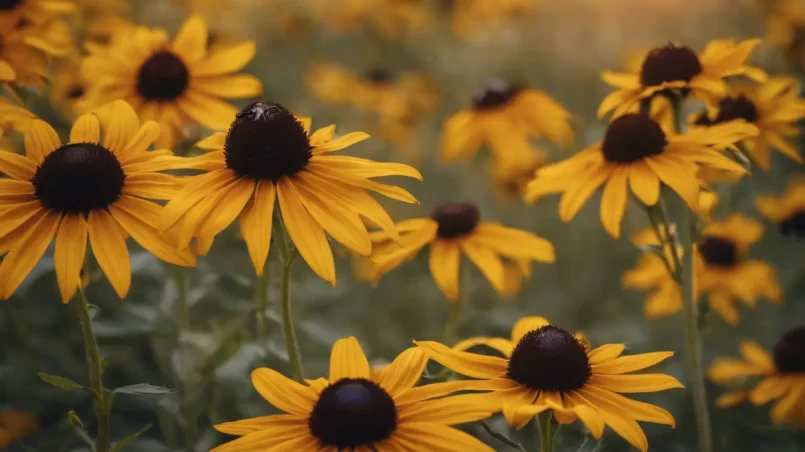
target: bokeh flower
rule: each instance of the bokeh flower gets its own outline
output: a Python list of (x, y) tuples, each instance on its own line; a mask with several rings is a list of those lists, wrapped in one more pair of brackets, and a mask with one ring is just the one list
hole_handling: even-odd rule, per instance
[(0, 412), (0, 450), (5, 450), (14, 443), (33, 435), (39, 430), (40, 426), (36, 416), (32, 413), (25, 411), (10, 409)]
[(433, 22), (433, 17), (430, 2), (426, 0), (342, 0), (338, 2), (333, 2), (329, 0), (316, 0), (310, 3), (314, 17), (325, 27), (338, 32), (353, 32), (363, 29), (368, 29), (387, 37), (394, 37), (406, 33), (420, 31), (429, 27)]
[(42, 90), (46, 87), (45, 81), (51, 57), (66, 55), (72, 47), (72, 41), (67, 24), (60, 20), (54, 19), (43, 22), (26, 21), (22, 22), (11, 21), (7, 18), (0, 21), (0, 40), (2, 44), (0, 48), (0, 82), (9, 82), (19, 86), (31, 87)]
[(158, 144), (168, 146), (176, 145), (183, 137), (183, 128), (188, 125), (198, 124), (214, 129), (225, 129), (234, 118), (237, 108), (221, 99), (248, 98), (262, 93), (262, 83), (256, 77), (238, 72), (251, 61), (255, 53), (255, 42), (249, 41), (214, 52), (207, 52), (208, 32), (206, 22), (197, 14), (185, 20), (173, 41), (169, 41), (167, 33), (163, 30), (138, 27), (129, 34), (120, 35), (107, 46), (89, 46), (90, 53), (82, 62), (82, 70), (86, 79), (90, 82), (84, 104), (84, 109), (97, 109), (116, 99), (123, 99), (130, 103), (144, 120), (153, 120), (159, 122), (162, 132)]
[(453, 452), (492, 452), (492, 448), (473, 437), (450, 426), (484, 419), (498, 410), (472, 395), (437, 398), (454, 391), (452, 383), (439, 383), (416, 387), (425, 369), (428, 359), (423, 351), (415, 347), (405, 350), (390, 364), (378, 372), (373, 372), (359, 343), (354, 337), (337, 340), (331, 352), (329, 376), (299, 384), (268, 368), (260, 368), (252, 372), (252, 384), (264, 399), (287, 414), (272, 415), (219, 424), (214, 427), (221, 432), (242, 437), (215, 448), (211, 452), (255, 451), (261, 450), (306, 451), (376, 450), (381, 451), (419, 450)]
[[(498, 389), (485, 397), (489, 403), (502, 408), (503, 415), (511, 426), (522, 428), (536, 415), (544, 411), (551, 411), (558, 422), (566, 424), (581, 420), (595, 438), (600, 439), (606, 424), (631, 444), (644, 452), (648, 449), (648, 441), (637, 420), (675, 426), (674, 416), (662, 408), (625, 397), (621, 393), (644, 393), (684, 387), (676, 378), (663, 374), (632, 374), (637, 371), (653, 366), (672, 356), (674, 352), (658, 352), (626, 356), (621, 356), (625, 348), (624, 344), (607, 344), (588, 351), (584, 343), (565, 330), (552, 325), (543, 317), (526, 317), (519, 320), (512, 329), (511, 338), (481, 338), (471, 339), (475, 343), (459, 345), (485, 345), (503, 354), (505, 358), (476, 354), (449, 348), (437, 342), (416, 342), (433, 360), (458, 373), (469, 377), (487, 380)], [(474, 381), (453, 382), (459, 389), (463, 383), (473, 389)]]
[(471, 203), (445, 203), (435, 209), (429, 218), (416, 218), (397, 223), (395, 231), (401, 235), (398, 243), (388, 231), (379, 231), (371, 234), (373, 245), (369, 268), (364, 277), (376, 282), (384, 274), (415, 257), (424, 246), (430, 245), (430, 271), (438, 287), (450, 301), (458, 301), (460, 293), (460, 267), (463, 254), (479, 268), (498, 293), (507, 294), (514, 292), (513, 284), (519, 285), (521, 277), (530, 275), (532, 261), (551, 262), (555, 260), (554, 247), (550, 242), (527, 231), (505, 227), (499, 223), (482, 221), (477, 207)]
[(762, 378), (751, 390), (730, 391), (721, 395), (716, 402), (722, 409), (738, 405), (749, 399), (756, 407), (777, 400), (771, 411), (771, 420), (776, 424), (787, 424), (805, 428), (805, 327), (799, 327), (785, 333), (776, 343), (772, 354), (767, 353), (758, 343), (751, 341), (744, 341), (739, 345), (742, 359), (728, 358), (716, 358), (707, 372), (709, 379), (718, 384), (739, 384), (747, 378)]
[(755, 200), (756, 209), (764, 216), (771, 221), (776, 224), (780, 232), (784, 235), (793, 235), (798, 238), (805, 238), (805, 181), (797, 180), (790, 181), (785, 193), (778, 197), (765, 195), (757, 196)]
[(17, 24), (22, 20), (30, 22), (39, 23), (46, 22), (59, 16), (76, 11), (76, 5), (74, 0), (15, 0), (4, 4), (0, 14), (0, 23), (6, 23)]
[(777, 0), (767, 5), (765, 18), (766, 40), (772, 45), (782, 50), (786, 58), (794, 65), (801, 67), (805, 64), (805, 44), (801, 38), (801, 34), (805, 26), (805, 3), (800, 0)]
[(485, 36), (490, 31), (494, 31), (498, 26), (510, 24), (527, 17), (535, 11), (538, 2), (534, 0), (452, 0), (442, 3), (449, 9), (451, 29), (460, 36), (471, 37)]
[(182, 191), (169, 201), (162, 216), (161, 228), (163, 232), (173, 229), (178, 249), (186, 249), (196, 236), (200, 254), (206, 254), (215, 236), (239, 217), (241, 233), (246, 242), (255, 271), (261, 276), (269, 250), (276, 199), (287, 231), (299, 252), (315, 273), (335, 286), (336, 279), (333, 255), (325, 232), (355, 253), (368, 256), (373, 244), (361, 217), (365, 217), (396, 237), (397, 233), (391, 218), (368, 191), (409, 203), (418, 202), (411, 194), (401, 188), (376, 182), (373, 178), (394, 175), (421, 179), (420, 173), (410, 166), (394, 163), (381, 163), (356, 157), (327, 155), (369, 138), (364, 132), (354, 132), (334, 139), (335, 126), (328, 126), (310, 134), (310, 120), (297, 118), (281, 105), (258, 102), (244, 108), (233, 121), (227, 133), (217, 132), (196, 145), (209, 152), (188, 161), (188, 165), (208, 172), (190, 178)]
[(104, 141), (101, 140), (100, 121), (94, 114), (84, 114), (73, 125), (68, 143), (62, 144), (55, 130), (48, 123), (37, 119), (29, 122), (25, 132), (25, 156), (0, 150), (0, 172), (9, 177), (0, 179), (0, 255), (5, 254), (0, 267), (0, 299), (8, 299), (40, 259), (55, 237), (54, 261), (62, 302), (68, 302), (78, 287), (88, 242), (98, 263), (119, 296), (125, 297), (130, 287), (131, 272), (126, 240), (129, 236), (160, 259), (178, 265), (195, 265), (194, 256), (188, 252), (178, 252), (160, 238), (156, 230), (161, 206), (145, 199), (169, 199), (180, 186), (179, 178), (159, 172), (180, 168), (179, 162), (169, 150), (146, 151), (160, 133), (159, 126), (151, 121), (141, 124), (133, 109), (123, 101), (117, 101), (111, 106)]
[(50, 90), (49, 97), (51, 105), (61, 113), (66, 118), (72, 119), (78, 116), (82, 102), (87, 91), (87, 87), (88, 83), (84, 77), (80, 69), (80, 62), (74, 59), (66, 59), (58, 62), (55, 66), (53, 82)]
[(676, 135), (667, 135), (656, 121), (647, 116), (632, 113), (621, 116), (610, 123), (603, 141), (586, 148), (565, 161), (543, 167), (537, 171), (537, 177), (527, 186), (525, 199), (533, 203), (546, 194), (563, 193), (559, 208), (560, 218), (568, 223), (600, 186), (605, 185), (600, 210), (601, 222), (608, 233), (615, 238), (620, 237), (622, 220), (630, 191), (645, 205), (652, 206), (658, 202), (662, 185), (666, 186), (675, 192), (695, 211), (699, 208), (700, 183), (697, 174), (700, 168), (707, 167), (741, 175), (747, 173), (743, 167), (721, 153), (723, 148), (757, 134), (757, 128), (741, 120)]

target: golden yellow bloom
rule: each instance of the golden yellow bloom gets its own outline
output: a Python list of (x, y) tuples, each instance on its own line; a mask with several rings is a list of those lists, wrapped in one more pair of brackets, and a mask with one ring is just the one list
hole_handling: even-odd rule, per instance
[[(735, 298), (751, 307), (755, 306), (760, 296), (775, 304), (782, 301), (782, 291), (773, 267), (765, 262), (747, 258), (748, 248), (762, 237), (763, 225), (740, 214), (733, 214), (721, 222), (715, 222), (706, 226), (695, 249), (694, 269), (696, 276), (694, 288), (698, 302), (704, 293), (708, 294), (708, 306), (716, 312), (730, 325), (736, 325), (740, 319), (735, 304)], [(624, 287), (655, 291), (646, 299), (645, 313), (648, 318), (661, 318), (681, 311), (683, 302), (681, 290), (668, 271), (661, 257), (651, 252), (646, 252), (640, 258), (637, 267), (624, 274), (623, 283)], [(635, 237), (637, 246), (657, 246), (659, 242), (651, 230), (645, 230)], [(673, 261), (669, 260), (673, 271)]]
[(518, 285), (522, 276), (530, 276), (531, 261), (552, 262), (556, 260), (553, 245), (548, 241), (529, 232), (506, 227), (496, 222), (482, 222), (477, 207), (470, 203), (447, 203), (436, 208), (430, 217), (405, 220), (397, 224), (395, 231), (400, 234), (399, 242), (393, 240), (394, 236), (387, 231), (374, 232), (371, 237), (373, 244), (369, 271), (363, 273), (367, 278), (374, 281), (403, 263), (414, 258), (424, 246), (430, 244), (430, 270), (437, 285), (450, 301), (458, 300), (460, 292), (460, 270), (462, 253), (478, 268), (500, 294), (511, 294), (515, 289), (512, 284)]
[(0, 72), (0, 82), (11, 82), (17, 85), (41, 89), (45, 89), (45, 79), (50, 57), (64, 55), (72, 48), (72, 39), (67, 25), (62, 21), (53, 19), (46, 22), (29, 22), (19, 23), (6, 20), (0, 20)]
[(708, 114), (700, 114), (691, 125), (705, 127), (738, 119), (742, 119), (758, 127), (760, 134), (739, 143), (753, 161), (761, 168), (765, 170), (769, 168), (772, 149), (776, 149), (799, 164), (804, 162), (799, 150), (788, 140), (799, 135), (800, 131), (797, 123), (805, 117), (805, 101), (799, 98), (800, 88), (796, 79), (790, 77), (770, 78), (762, 85), (746, 84), (732, 85), (727, 96), (718, 101), (718, 105)]
[(528, 89), (520, 89), (500, 79), (491, 79), (485, 83), (484, 88), (473, 96), (472, 107), (458, 112), (445, 122), (441, 158), (448, 162), (464, 159), (471, 159), (482, 145), (486, 145), (489, 149), (493, 160), (516, 173), (533, 166), (536, 150), (529, 142), (529, 137), (539, 137), (562, 146), (569, 146), (575, 141), (570, 121), (571, 116), (557, 101), (541, 91)]
[(162, 260), (179, 265), (195, 265), (194, 256), (187, 252), (178, 252), (162, 241), (156, 230), (161, 206), (145, 199), (170, 199), (179, 186), (179, 178), (159, 172), (181, 167), (169, 150), (145, 151), (159, 135), (159, 125), (150, 121), (142, 124), (131, 107), (123, 101), (116, 101), (111, 107), (105, 138), (101, 142), (100, 121), (94, 114), (84, 114), (73, 125), (68, 143), (62, 145), (55, 130), (45, 122), (37, 119), (29, 122), (25, 132), (25, 156), (0, 150), (0, 172), (9, 177), (0, 179), (0, 255), (6, 254), (0, 265), (0, 300), (9, 298), (45, 252), (55, 236), (54, 262), (62, 300), (68, 302), (78, 287), (88, 241), (96, 259), (119, 296), (126, 297), (132, 278), (126, 240), (129, 236)]
[(519, 163), (512, 168), (509, 162), (499, 161), (495, 160), (490, 163), (490, 170), (493, 186), (498, 193), (507, 198), (515, 198), (521, 201), (524, 196), (529, 182), (530, 183), (539, 168), (543, 167), (547, 162), (547, 153), (540, 149), (536, 148), (530, 161), (524, 161)]
[(787, 189), (784, 194), (778, 197), (770, 196), (757, 196), (755, 199), (755, 205), (758, 211), (764, 216), (776, 224), (783, 235), (793, 235), (799, 238), (805, 237), (805, 181), (797, 179), (790, 182)]
[(741, 341), (740, 348), (742, 359), (726, 358), (717, 358), (707, 372), (710, 380), (718, 384), (738, 383), (748, 377), (759, 377), (763, 379), (747, 393), (743, 391), (728, 392), (719, 397), (718, 404), (723, 408), (737, 405), (747, 399), (757, 406), (766, 404), (773, 400), (777, 401), (771, 411), (771, 420), (776, 424), (789, 424), (805, 429), (805, 327), (799, 327), (785, 333), (775, 345), (773, 355), (768, 354), (760, 345), (752, 341)]
[(655, 120), (640, 114), (625, 114), (612, 121), (608, 127), (604, 140), (585, 149), (565, 161), (543, 167), (537, 171), (537, 177), (527, 186), (525, 199), (533, 203), (546, 194), (563, 193), (560, 203), (560, 218), (568, 223), (600, 186), (605, 185), (600, 210), (601, 222), (609, 234), (616, 238), (620, 237), (622, 220), (630, 191), (645, 205), (654, 205), (658, 202), (661, 186), (666, 185), (675, 192), (695, 211), (699, 208), (700, 183), (696, 175), (701, 167), (709, 167), (737, 174), (746, 174), (746, 169), (721, 153), (723, 148), (757, 134), (757, 128), (741, 120), (676, 135), (667, 135)]
[(603, 80), (617, 89), (604, 99), (598, 108), (598, 116), (602, 117), (614, 109), (614, 117), (621, 116), (642, 100), (651, 98), (665, 91), (678, 90), (684, 93), (690, 92), (704, 102), (711, 103), (726, 94), (727, 86), (723, 79), (728, 76), (745, 75), (759, 81), (765, 80), (766, 74), (745, 64), (750, 54), (761, 40), (755, 39), (738, 42), (731, 40), (712, 40), (699, 56), (688, 47), (671, 44), (651, 50), (645, 57), (639, 71), (626, 73), (603, 71), (602, 76)]
[(4, 450), (15, 442), (22, 440), (36, 433), (39, 429), (39, 422), (34, 414), (27, 412), (9, 409), (0, 412), (0, 450)]
[(138, 27), (131, 33), (113, 40), (110, 46), (90, 46), (90, 53), (82, 62), (82, 70), (89, 83), (84, 109), (97, 109), (116, 99), (123, 99), (129, 102), (144, 120), (154, 120), (160, 124), (162, 131), (158, 144), (170, 146), (182, 140), (182, 130), (186, 125), (199, 124), (214, 129), (225, 129), (233, 119), (238, 110), (222, 98), (247, 98), (261, 94), (262, 84), (256, 77), (238, 73), (255, 55), (255, 42), (248, 41), (221, 51), (207, 52), (208, 33), (206, 23), (200, 16), (194, 15), (186, 20), (172, 42), (164, 30)]
[(54, 71), (54, 77), (49, 96), (51, 105), (60, 112), (67, 118), (73, 119), (78, 115), (81, 103), (87, 90), (87, 83), (80, 69), (80, 62), (73, 59), (65, 59), (56, 64)]
[(210, 452), (261, 451), (291, 452), (310, 451), (334, 452), (343, 451), (407, 451), (490, 452), (494, 450), (477, 439), (450, 426), (484, 419), (499, 410), (489, 406), (475, 395), (463, 395), (435, 399), (455, 391), (452, 383), (439, 383), (417, 387), (428, 360), (426, 354), (415, 347), (405, 350), (390, 364), (378, 372), (373, 372), (357, 340), (351, 337), (336, 341), (331, 352), (329, 377), (297, 383), (269, 368), (260, 368), (252, 372), (252, 384), (264, 399), (285, 413), (219, 424), (214, 427), (221, 432), (242, 437), (215, 448)]
[(257, 102), (243, 109), (232, 123), (228, 133), (216, 133), (196, 145), (209, 152), (188, 161), (187, 165), (209, 172), (189, 179), (184, 189), (166, 205), (162, 218), (161, 231), (172, 229), (179, 249), (185, 249), (196, 236), (200, 254), (206, 254), (215, 236), (238, 218), (256, 273), (261, 276), (269, 250), (275, 202), (278, 198), (283, 222), (298, 251), (316, 274), (335, 286), (335, 268), (332, 252), (325, 232), (358, 255), (369, 255), (373, 246), (361, 216), (367, 218), (396, 237), (396, 230), (388, 214), (367, 191), (372, 191), (408, 203), (418, 202), (411, 194), (398, 187), (375, 182), (373, 178), (396, 175), (421, 179), (420, 173), (410, 166), (394, 163), (380, 163), (356, 157), (327, 155), (369, 138), (364, 132), (354, 132), (334, 139), (335, 126), (325, 127), (310, 134), (310, 118), (296, 118), (282, 106)]
[[(672, 356), (674, 352), (659, 352), (620, 357), (625, 348), (625, 344), (609, 344), (588, 350), (584, 343), (565, 330), (551, 325), (543, 317), (524, 317), (514, 325), (510, 338), (473, 338), (459, 346), (463, 347), (485, 345), (503, 354), (505, 358), (475, 354), (447, 347), (437, 342), (416, 342), (431, 358), (457, 373), (473, 378), (484, 379), (494, 392), (484, 396), (489, 404), (501, 408), (508, 424), (521, 429), (537, 414), (550, 409), (558, 423), (567, 424), (581, 420), (595, 438), (600, 439), (606, 424), (635, 447), (645, 452), (648, 448), (647, 438), (637, 421), (651, 422), (675, 426), (675, 421), (672, 415), (662, 408), (625, 397), (619, 393), (644, 393), (684, 387), (676, 378), (663, 374), (633, 374), (633, 372), (653, 366)], [(457, 390), (478, 388), (478, 383), (470, 380), (453, 382)]]

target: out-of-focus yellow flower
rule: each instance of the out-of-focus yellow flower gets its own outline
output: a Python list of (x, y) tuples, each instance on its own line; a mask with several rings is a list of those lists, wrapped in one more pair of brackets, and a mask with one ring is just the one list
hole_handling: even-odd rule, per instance
[(799, 238), (805, 237), (805, 181), (801, 179), (795, 179), (790, 181), (787, 190), (780, 196), (757, 196), (755, 199), (755, 205), (758, 211), (769, 220), (776, 224), (780, 232), (784, 235), (793, 235)]
[(339, 32), (354, 32), (363, 26), (387, 36), (397, 36), (403, 33), (422, 30), (428, 28), (433, 22), (431, 5), (429, 0), (342, 0), (335, 2), (328, 0), (317, 0), (311, 3), (313, 10), (313, 15), (326, 27)]
[(39, 429), (39, 423), (35, 415), (28, 412), (16, 410), (5, 410), (0, 413), (0, 450), (3, 450), (15, 442), (22, 440), (35, 434)]
[(450, 0), (442, 3), (449, 9), (451, 28), (456, 34), (466, 37), (474, 37), (481, 36), (499, 26), (504, 26), (527, 17), (535, 11), (538, 2), (534, 0)]
[(765, 20), (766, 40), (774, 46), (780, 48), (790, 62), (801, 67), (805, 64), (805, 41), (802, 35), (805, 30), (805, 0), (777, 0), (768, 7)]
[(48, 65), (52, 56), (62, 56), (68, 53), (72, 47), (72, 40), (67, 24), (60, 20), (52, 19), (46, 22), (31, 22), (13, 23), (6, 20), (0, 20), (0, 40), (2, 44), (0, 48), (0, 82), (9, 82), (15, 85), (31, 87), (44, 90), (45, 86), (45, 78), (48, 72)]
[(43, 23), (48, 22), (62, 15), (74, 12), (76, 9), (76, 3), (72, 0), (15, 0), (5, 5), (0, 12), (0, 23), (14, 25), (18, 24), (21, 20), (26, 22)]
[(66, 59), (58, 62), (54, 69), (54, 75), (49, 97), (52, 106), (62, 113), (66, 118), (73, 119), (78, 115), (81, 102), (87, 90), (87, 83), (80, 69), (80, 61), (73, 59)]
[(12, 129), (18, 132), (23, 132), (30, 120), (35, 118), (35, 115), (27, 109), (16, 104), (5, 98), (0, 98), (0, 136), (4, 134), (5, 130)]

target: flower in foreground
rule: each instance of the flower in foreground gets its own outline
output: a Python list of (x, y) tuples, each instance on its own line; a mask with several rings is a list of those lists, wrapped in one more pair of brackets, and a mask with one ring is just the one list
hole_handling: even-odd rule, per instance
[(101, 140), (101, 124), (94, 114), (83, 114), (73, 125), (68, 143), (62, 145), (55, 130), (43, 120), (30, 120), (24, 136), (25, 156), (0, 150), (0, 172), (10, 177), (0, 179), (0, 254), (6, 254), (0, 266), (0, 299), (9, 298), (45, 252), (55, 236), (54, 262), (62, 300), (67, 303), (78, 287), (88, 241), (98, 263), (119, 296), (125, 297), (130, 287), (131, 273), (126, 238), (131, 237), (161, 260), (179, 265), (190, 266), (195, 264), (195, 257), (189, 252), (178, 252), (162, 240), (157, 231), (161, 206), (145, 199), (169, 199), (180, 186), (179, 178), (159, 172), (180, 168), (180, 161), (168, 150), (145, 151), (161, 133), (158, 124), (152, 121), (141, 124), (133, 109), (123, 101), (116, 101), (110, 109), (105, 138)]
[(742, 359), (726, 358), (717, 358), (709, 368), (708, 375), (713, 382), (720, 384), (728, 384), (737, 382), (748, 377), (761, 377), (761, 381), (749, 391), (734, 391), (723, 394), (716, 402), (722, 408), (738, 405), (747, 399), (757, 406), (764, 405), (775, 399), (775, 404), (771, 411), (771, 420), (776, 424), (789, 424), (805, 429), (805, 327), (800, 327), (785, 333), (776, 344), (772, 356), (754, 341), (744, 341), (739, 345)]
[[(782, 290), (773, 267), (765, 262), (748, 258), (748, 248), (762, 238), (763, 226), (756, 221), (739, 214), (733, 214), (721, 222), (711, 223), (703, 229), (699, 243), (695, 245), (694, 269), (696, 276), (694, 286), (697, 302), (704, 294), (708, 294), (708, 306), (717, 313), (730, 325), (736, 325), (739, 321), (739, 314), (735, 302), (736, 298), (752, 308), (756, 305), (758, 298), (763, 297), (774, 303), (781, 303)], [(645, 313), (647, 317), (656, 319), (681, 312), (683, 304), (681, 288), (670, 274), (660, 256), (647, 251), (639, 260), (637, 267), (624, 274), (623, 285), (630, 288), (655, 290), (646, 300)], [(652, 230), (647, 230), (636, 235), (635, 243), (639, 246), (655, 246), (660, 244)], [(669, 260), (669, 265), (674, 268), (673, 261)], [(666, 246), (666, 253), (671, 252)]]
[(173, 147), (181, 138), (181, 130), (185, 125), (200, 124), (213, 129), (225, 129), (238, 111), (235, 107), (220, 99), (227, 98), (248, 98), (262, 93), (262, 84), (255, 76), (236, 73), (250, 62), (255, 53), (255, 42), (249, 41), (211, 52), (207, 50), (208, 30), (203, 18), (195, 14), (186, 20), (172, 42), (164, 30), (138, 27), (126, 36), (117, 36), (109, 46), (89, 46), (90, 53), (82, 62), (82, 71), (89, 84), (84, 105), (86, 109), (98, 108), (115, 99), (124, 99), (132, 105), (143, 120), (156, 120), (163, 129), (159, 144)]
[(373, 191), (388, 197), (410, 203), (418, 202), (411, 194), (401, 188), (376, 182), (373, 178), (396, 175), (421, 179), (420, 173), (410, 166), (394, 163), (381, 163), (361, 158), (328, 154), (369, 138), (364, 132), (353, 132), (334, 139), (335, 126), (328, 126), (310, 134), (310, 120), (297, 118), (281, 105), (258, 102), (244, 108), (232, 123), (227, 133), (216, 133), (199, 143), (198, 147), (209, 151), (199, 157), (188, 159), (188, 165), (208, 172), (190, 178), (182, 191), (172, 198), (163, 211), (161, 229), (174, 237), (179, 249), (186, 249), (195, 236), (198, 240), (200, 254), (206, 254), (215, 236), (237, 219), (256, 273), (261, 276), (269, 250), (275, 204), (277, 198), (283, 222), (298, 251), (316, 274), (335, 285), (335, 269), (333, 255), (325, 232), (349, 249), (360, 255), (369, 255), (373, 245), (361, 216), (373, 222), (397, 238), (397, 233), (392, 220), (381, 206), (367, 191)]
[(519, 285), (521, 277), (530, 275), (531, 261), (551, 262), (555, 260), (554, 247), (550, 242), (529, 232), (506, 227), (496, 222), (482, 222), (478, 208), (470, 202), (443, 204), (435, 209), (430, 217), (405, 220), (396, 225), (396, 231), (401, 235), (398, 243), (388, 231), (380, 231), (372, 234), (373, 247), (367, 279), (376, 281), (383, 275), (416, 256), (424, 246), (430, 244), (430, 270), (437, 285), (449, 300), (455, 301), (459, 299), (461, 255), (466, 255), (472, 263), (476, 265), (497, 291), (502, 294), (511, 294)]
[(744, 75), (758, 81), (763, 81), (767, 78), (764, 72), (746, 65), (746, 61), (755, 47), (761, 42), (758, 38), (737, 42), (733, 40), (715, 40), (710, 42), (702, 53), (698, 55), (688, 47), (671, 44), (656, 48), (648, 52), (638, 72), (626, 73), (602, 72), (602, 80), (618, 89), (604, 99), (598, 108), (598, 116), (602, 117), (614, 109), (614, 117), (620, 116), (628, 111), (643, 99), (649, 99), (664, 92), (678, 91), (684, 94), (691, 93), (704, 102), (712, 104), (727, 93), (727, 85), (724, 79), (729, 76)]
[[(643, 393), (683, 387), (676, 378), (663, 374), (631, 374), (661, 362), (672, 356), (674, 352), (657, 352), (621, 357), (625, 344), (607, 344), (588, 351), (583, 342), (565, 330), (551, 325), (543, 317), (524, 317), (515, 324), (510, 338), (473, 338), (460, 346), (484, 345), (502, 353), (506, 358), (476, 354), (449, 348), (437, 342), (417, 342), (418, 346), (426, 351), (431, 359), (462, 375), (486, 380), (497, 389), (492, 394), (483, 394), (488, 403), (501, 407), (505, 418), (511, 426), (522, 428), (536, 415), (547, 410), (552, 411), (555, 419), (564, 424), (581, 420), (595, 438), (600, 439), (606, 424), (631, 444), (645, 452), (648, 448), (647, 439), (637, 420), (675, 426), (675, 421), (671, 414), (659, 407), (625, 397), (619, 393)], [(452, 383), (458, 387), (463, 383), (472, 388), (475, 383), (470, 381)]]
[(601, 222), (608, 233), (615, 238), (620, 237), (622, 220), (630, 191), (645, 205), (652, 206), (658, 202), (662, 185), (667, 186), (675, 192), (695, 211), (699, 209), (700, 185), (697, 174), (701, 168), (711, 168), (741, 175), (747, 173), (743, 167), (723, 154), (721, 150), (758, 133), (757, 127), (742, 121), (736, 121), (669, 137), (655, 120), (640, 114), (625, 114), (612, 121), (602, 142), (596, 143), (564, 161), (539, 169), (535, 178), (526, 189), (526, 200), (533, 203), (545, 194), (563, 193), (559, 208), (560, 218), (568, 223), (600, 186), (605, 185), (600, 210)]
[(778, 197), (772, 196), (757, 196), (755, 200), (756, 209), (764, 216), (776, 224), (780, 232), (784, 235), (792, 235), (799, 239), (805, 237), (805, 181), (797, 180), (792, 180), (789, 184), (784, 194)]
[(314, 451), (335, 452), (348, 450), (389, 452), (402, 451), (491, 452), (492, 448), (471, 436), (450, 426), (484, 419), (498, 410), (473, 395), (441, 397), (454, 391), (452, 383), (440, 383), (415, 387), (422, 375), (428, 360), (425, 353), (414, 347), (403, 352), (389, 365), (374, 374), (360, 346), (354, 336), (336, 341), (331, 352), (329, 379), (321, 378), (300, 384), (267, 367), (252, 371), (252, 381), (256, 390), (270, 403), (286, 413), (219, 424), (214, 427), (221, 432), (242, 437), (215, 448), (210, 452), (283, 452)]

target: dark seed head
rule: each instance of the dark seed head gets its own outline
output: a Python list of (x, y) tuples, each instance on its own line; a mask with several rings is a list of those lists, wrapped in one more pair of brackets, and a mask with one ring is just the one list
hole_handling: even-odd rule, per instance
[(431, 218), (438, 223), (438, 229), (437, 236), (443, 238), (453, 238), (468, 234), (474, 231), (480, 220), (480, 214), (477, 208), (474, 204), (467, 202), (460, 202), (456, 203), (449, 203), (443, 204), (436, 208), (431, 214)]
[(779, 373), (805, 373), (805, 327), (800, 327), (786, 333), (777, 343), (774, 350), (774, 358), (775, 364)]
[(700, 253), (708, 265), (714, 267), (729, 268), (737, 264), (738, 260), (738, 255), (737, 248), (734, 242), (723, 238), (713, 237), (706, 237), (703, 242), (699, 244), (698, 248)]
[(368, 81), (379, 84), (384, 84), (391, 83), (394, 77), (391, 72), (381, 68), (376, 68), (365, 72), (364, 76)]
[(67, 90), (66, 95), (68, 99), (74, 100), (82, 97), (85, 93), (85, 87), (81, 85), (73, 85)]
[(76, 143), (63, 146), (49, 154), (38, 168), (32, 180), (35, 190), (35, 195), (45, 207), (69, 213), (76, 212), (87, 213), (94, 209), (104, 209), (119, 199), (126, 176), (117, 158), (104, 147), (93, 143)]
[(477, 110), (485, 110), (497, 108), (506, 104), (519, 93), (521, 89), (502, 79), (494, 78), (486, 81), (481, 89), (474, 94), (472, 98), (473, 107)]
[(508, 361), (507, 377), (531, 389), (551, 391), (569, 391), (578, 389), (584, 386), (591, 376), (591, 368), (584, 345), (566, 330), (549, 325), (529, 332), (524, 336), (515, 347)]
[(319, 439), (321, 447), (334, 447), (340, 450), (371, 446), (390, 437), (397, 427), (397, 410), (394, 402), (388, 393), (373, 382), (363, 379), (348, 379), (338, 381), (324, 389), (309, 418), (309, 426), (311, 434)]
[(137, 89), (141, 96), (148, 100), (172, 100), (177, 98), (187, 89), (189, 82), (189, 71), (184, 62), (175, 54), (166, 50), (154, 53), (140, 68), (137, 79)]
[(688, 82), (695, 76), (702, 72), (702, 67), (699, 58), (690, 48), (683, 46), (678, 47), (672, 44), (652, 50), (646, 57), (642, 65), (640, 77), (641, 83), (644, 87), (661, 85), (665, 82), (682, 81)]
[(667, 143), (665, 134), (659, 125), (649, 117), (641, 114), (626, 114), (614, 120), (608, 127), (602, 146), (602, 151), (606, 160), (615, 163), (632, 163), (663, 152)]
[(19, 6), (23, 1), (24, 0), (0, 0), (0, 10), (6, 10), (4, 11), (12, 10)]
[(227, 166), (238, 174), (256, 179), (269, 179), (275, 181), (281, 177), (293, 175), (305, 168), (312, 155), (308, 136), (303, 126), (287, 109), (275, 103), (256, 102), (244, 108), (236, 117), (227, 134), (224, 151)]
[(719, 103), (719, 111), (714, 123), (723, 123), (738, 119), (743, 119), (749, 122), (754, 122), (758, 120), (758, 111), (754, 103), (742, 95), (735, 97), (729, 97), (722, 99)]
[(798, 211), (779, 223), (778, 228), (783, 235), (793, 235), (799, 238), (805, 238), (805, 210), (801, 211)]

